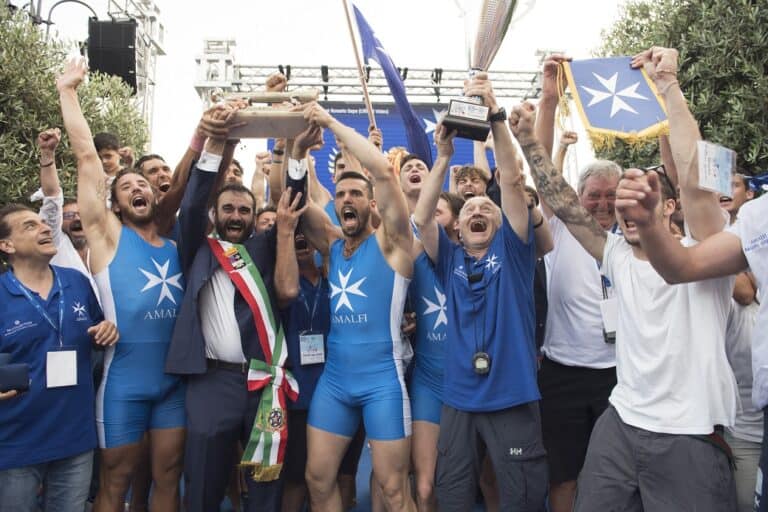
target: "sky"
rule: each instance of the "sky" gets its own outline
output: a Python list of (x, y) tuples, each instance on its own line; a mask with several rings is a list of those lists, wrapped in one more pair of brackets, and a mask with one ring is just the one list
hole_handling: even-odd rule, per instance
[[(155, 0), (165, 30), (164, 47), (166, 55), (158, 58), (153, 121), (149, 151), (163, 155), (173, 164), (182, 156), (203, 110), (203, 104), (193, 88), (196, 72), (195, 57), (202, 53), (204, 38), (236, 39), (235, 61), (243, 64), (264, 65), (290, 64), (305, 65), (353, 66), (355, 61), (341, 0), (218, 0), (212, 3), (193, 0)], [(476, 21), (481, 11), (483, 0), (355, 0), (397, 66), (413, 68), (463, 69), (467, 67), (466, 32), (473, 41)], [(533, 71), (539, 68), (538, 50), (563, 50), (575, 58), (588, 58), (599, 45), (601, 30), (609, 28), (619, 15), (621, 0), (518, 0), (514, 19), (490, 70)], [(76, 3), (58, 5), (53, 13), (51, 31), (67, 39), (82, 40), (87, 38), (87, 19), (91, 12)], [(254, 152), (266, 148), (264, 140), (244, 140), (235, 156), (250, 169)], [(569, 161), (575, 168), (591, 160), (591, 153), (582, 133), (576, 157)], [(106, 19), (108, 0), (86, 0), (102, 19)], [(46, 18), (54, 0), (42, 0), (42, 12)], [(127, 0), (116, 0), (123, 6)]]

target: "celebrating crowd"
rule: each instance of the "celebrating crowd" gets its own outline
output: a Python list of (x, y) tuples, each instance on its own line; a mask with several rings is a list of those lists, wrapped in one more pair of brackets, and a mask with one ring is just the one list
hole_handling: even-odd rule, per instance
[[(226, 495), (237, 510), (338, 512), (353, 507), (358, 461), (367, 444), (372, 459), (371, 492), (373, 511), (472, 511), (479, 494), (489, 511), (763, 511), (764, 408), (768, 402), (768, 350), (758, 334), (768, 321), (758, 299), (768, 268), (768, 205), (747, 175), (735, 173), (729, 198), (699, 188), (697, 148), (700, 132), (677, 81), (677, 51), (654, 47), (631, 60), (651, 77), (666, 105), (670, 134), (660, 137), (661, 164), (645, 170), (597, 159), (582, 170), (575, 191), (562, 175), (566, 152), (577, 137), (567, 132), (554, 144), (558, 67), (566, 57), (554, 54), (545, 60), (539, 104), (521, 103), (508, 114), (498, 104), (487, 74), (479, 73), (465, 83), (465, 95), (479, 97), (489, 107), (495, 168), (488, 166), (484, 143), (476, 142), (475, 162), (452, 162), (455, 133), (438, 123), (434, 136), (438, 156), (430, 170), (422, 157), (397, 147), (383, 153), (385, 134), (374, 128), (365, 136), (340, 123), (316, 102), (300, 106), (308, 127), (293, 139), (275, 139), (271, 152), (258, 155), (251, 187), (243, 185), (243, 166), (232, 158), (237, 141), (228, 138), (243, 102), (220, 103), (204, 112), (183, 158), (173, 172), (159, 154), (134, 157), (113, 135), (92, 134), (78, 103), (77, 89), (87, 73), (83, 62), (69, 61), (56, 82), (66, 134), (77, 161), (77, 197), (64, 199), (55, 164), (60, 130), (48, 129), (37, 138), (43, 204), (39, 212), (17, 203), (0, 207), (0, 292), (5, 311), (0, 318), (0, 354), (11, 355), (0, 376), (8, 379), (14, 366), (27, 365), (29, 386), (0, 390), (0, 511), (82, 511), (123, 511), (128, 498), (132, 511), (218, 511)], [(311, 151), (323, 145), (323, 131), (331, 132), (337, 147), (333, 197), (317, 179)], [(277, 73), (266, 82), (267, 91), (283, 91), (287, 80)], [(527, 167), (535, 187), (525, 186)]]

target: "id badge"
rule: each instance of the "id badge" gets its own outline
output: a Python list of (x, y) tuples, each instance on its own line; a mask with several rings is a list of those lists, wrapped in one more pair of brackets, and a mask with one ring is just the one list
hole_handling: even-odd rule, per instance
[(603, 326), (604, 338), (607, 343), (615, 343), (615, 338), (618, 321), (618, 301), (616, 297), (601, 300), (600, 305)]
[(77, 352), (74, 350), (64, 350), (62, 351), (52, 351), (47, 353), (46, 370), (46, 382), (48, 388), (74, 386), (78, 384), (77, 379)]
[(323, 334), (306, 332), (299, 335), (300, 347), (300, 364), (305, 365), (325, 363), (324, 340)]

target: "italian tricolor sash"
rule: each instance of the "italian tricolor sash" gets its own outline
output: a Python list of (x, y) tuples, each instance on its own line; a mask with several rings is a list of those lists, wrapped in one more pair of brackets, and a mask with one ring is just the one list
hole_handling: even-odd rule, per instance
[(254, 424), (241, 463), (253, 467), (253, 478), (258, 481), (272, 481), (279, 477), (282, 467), (288, 435), (287, 424), (286, 396), (295, 401), (298, 397), (298, 383), (284, 367), (287, 356), (287, 350), (282, 326), (277, 323), (263, 279), (244, 246), (227, 242), (211, 236), (208, 241), (213, 253), (251, 309), (260, 344), (266, 360), (250, 359), (247, 383), (249, 391), (263, 390)]

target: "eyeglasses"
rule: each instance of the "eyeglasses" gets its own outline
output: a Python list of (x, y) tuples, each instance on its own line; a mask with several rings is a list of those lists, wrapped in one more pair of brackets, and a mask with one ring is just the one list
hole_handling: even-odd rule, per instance
[(666, 183), (671, 191), (671, 199), (677, 200), (676, 186), (672, 182), (667, 173), (664, 164), (659, 164), (657, 165), (648, 167), (640, 169), (645, 173), (647, 173), (651, 171), (655, 171)]

